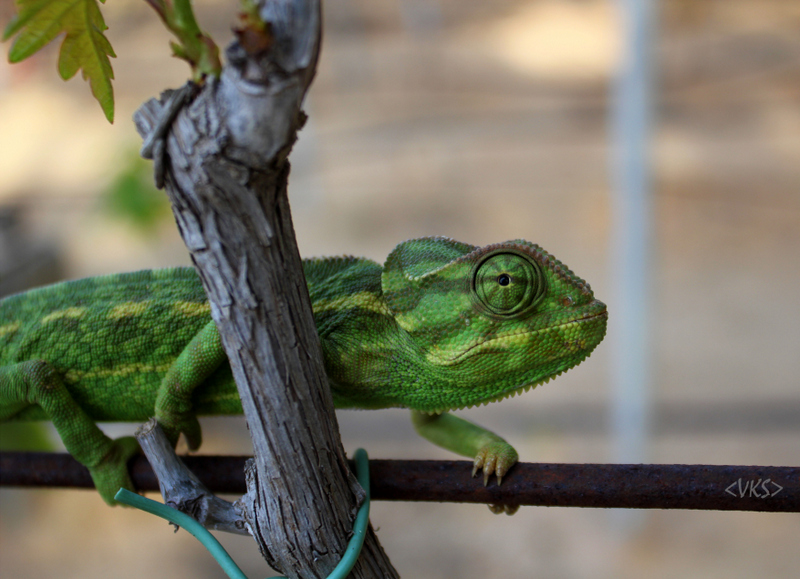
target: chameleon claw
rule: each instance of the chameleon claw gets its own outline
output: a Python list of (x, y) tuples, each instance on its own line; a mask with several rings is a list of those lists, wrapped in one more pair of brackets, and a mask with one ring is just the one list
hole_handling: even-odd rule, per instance
[(484, 468), (484, 475), (483, 480), (485, 488), (487, 486), (488, 486), (490, 476), (492, 474), (488, 468)]
[(502, 483), (503, 478), (508, 471), (511, 465), (510, 465), (502, 460), (498, 459), (496, 463), (495, 469), (495, 473), (497, 477), (497, 483), (499, 487)]
[(480, 449), (474, 460), (473, 467), (473, 478), (481, 468), (484, 475), (484, 486), (488, 486), (491, 475), (497, 475), (497, 481), (498, 487), (502, 482), (503, 478), (509, 470), (518, 460), (518, 456), (515, 450), (504, 441), (497, 441), (497, 442), (487, 445)]
[(473, 479), (477, 474), (478, 470), (482, 469), (483, 465), (483, 457), (479, 455), (475, 457), (473, 465), (472, 475)]
[(473, 464), (472, 477), (474, 478), (477, 474), (479, 470), (483, 470), (483, 480), (484, 486), (488, 486), (490, 477), (495, 471), (494, 462), (490, 456), (486, 461), (482, 455), (478, 455), (475, 459)]
[(483, 469), (484, 473), (484, 486), (488, 486), (490, 477), (496, 473), (497, 460), (495, 456), (491, 455), (485, 460)]

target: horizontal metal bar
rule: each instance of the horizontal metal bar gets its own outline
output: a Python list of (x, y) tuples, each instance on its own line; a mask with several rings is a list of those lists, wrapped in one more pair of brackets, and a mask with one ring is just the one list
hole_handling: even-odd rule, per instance
[[(653, 465), (520, 463), (509, 472), (499, 488), (494, 481), (484, 488), (481, 477), (470, 478), (472, 463), (465, 461), (374, 460), (370, 461), (372, 495), (375, 500), (451, 502), (611, 508), (729, 510), (783, 512), (800, 512), (800, 467), (695, 465)], [(94, 488), (88, 471), (67, 453), (0, 452), (0, 486), (82, 488)], [(215, 493), (243, 494), (245, 490), (244, 467), (247, 457), (193, 455), (181, 457), (188, 467)], [(131, 478), (140, 491), (158, 491), (158, 484), (145, 458), (137, 455), (130, 463)]]

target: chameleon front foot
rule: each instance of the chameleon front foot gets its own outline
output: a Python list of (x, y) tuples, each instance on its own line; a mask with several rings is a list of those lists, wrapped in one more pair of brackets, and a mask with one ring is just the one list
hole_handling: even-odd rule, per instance
[(115, 494), (122, 488), (136, 492), (129, 475), (127, 464), (131, 457), (139, 451), (139, 445), (134, 437), (123, 437), (112, 441), (109, 450), (97, 465), (88, 467), (91, 476), (96, 488), (105, 502), (113, 506), (119, 503), (114, 498)]
[(202, 442), (202, 435), (200, 423), (196, 416), (187, 414), (178, 415), (166, 414), (161, 414), (157, 412), (156, 417), (158, 422), (162, 428), (173, 447), (177, 445), (180, 434), (183, 434), (187, 442), (189, 449), (193, 451), (198, 449)]
[[(496, 474), (498, 487), (502, 482), (502, 478), (518, 460), (518, 453), (507, 443), (498, 441), (487, 444), (480, 449), (474, 460), (472, 476), (477, 476), (478, 471), (482, 469), (484, 477), (484, 486), (488, 485), (491, 475)], [(519, 505), (501, 504), (488, 504), (491, 513), (513, 515), (519, 509)]]
[(479, 470), (483, 470), (484, 485), (487, 486), (490, 478), (493, 473), (497, 476), (497, 484), (500, 485), (503, 477), (508, 471), (518, 460), (518, 454), (514, 448), (504, 441), (496, 441), (487, 444), (480, 449), (474, 459), (472, 475), (474, 478)]

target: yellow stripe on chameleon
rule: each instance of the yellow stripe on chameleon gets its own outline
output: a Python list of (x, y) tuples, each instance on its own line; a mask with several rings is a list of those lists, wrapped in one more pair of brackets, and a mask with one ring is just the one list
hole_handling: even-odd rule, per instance
[(75, 370), (69, 370), (65, 372), (64, 377), (68, 383), (73, 383), (85, 379), (92, 379), (112, 377), (121, 377), (148, 372), (159, 373), (166, 373), (173, 364), (175, 360), (157, 365), (151, 364), (137, 363), (124, 365), (109, 369), (103, 369), (87, 371)]
[(12, 323), (0, 326), (0, 337), (1, 337), (15, 333), (20, 327), (20, 322), (12, 322)]
[(139, 302), (125, 302), (116, 306), (109, 312), (108, 317), (110, 319), (117, 320), (130, 317), (135, 317), (143, 315), (150, 307), (150, 301), (141, 301)]
[(206, 302), (194, 302), (178, 301), (173, 304), (172, 308), (182, 314), (188, 316), (210, 316), (210, 305)]
[(359, 292), (354, 294), (330, 300), (322, 299), (311, 304), (314, 315), (329, 311), (340, 311), (344, 309), (348, 309), (358, 308), (384, 315), (392, 315), (384, 301), (377, 295), (371, 292)]
[(44, 324), (61, 319), (68, 318), (74, 319), (79, 318), (87, 312), (88, 308), (84, 307), (70, 307), (63, 310), (55, 311), (45, 316), (41, 319), (41, 323)]

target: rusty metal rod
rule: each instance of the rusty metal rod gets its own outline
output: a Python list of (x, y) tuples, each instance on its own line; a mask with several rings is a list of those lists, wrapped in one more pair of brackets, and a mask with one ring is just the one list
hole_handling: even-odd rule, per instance
[[(481, 503), (610, 508), (638, 508), (800, 512), (800, 467), (689, 465), (551, 464), (541, 463), (521, 463), (515, 466), (499, 488), (494, 481), (484, 488), (481, 478), (470, 478), (471, 463), (464, 461), (374, 460), (370, 461), (372, 496), (378, 500)], [(88, 471), (67, 453), (0, 452), (0, 486), (35, 487), (94, 488)], [(215, 493), (243, 494), (245, 490), (243, 469), (246, 457), (218, 456), (182, 456), (186, 465)], [(132, 480), (140, 491), (158, 490), (158, 484), (145, 458), (137, 455), (130, 463)]]

